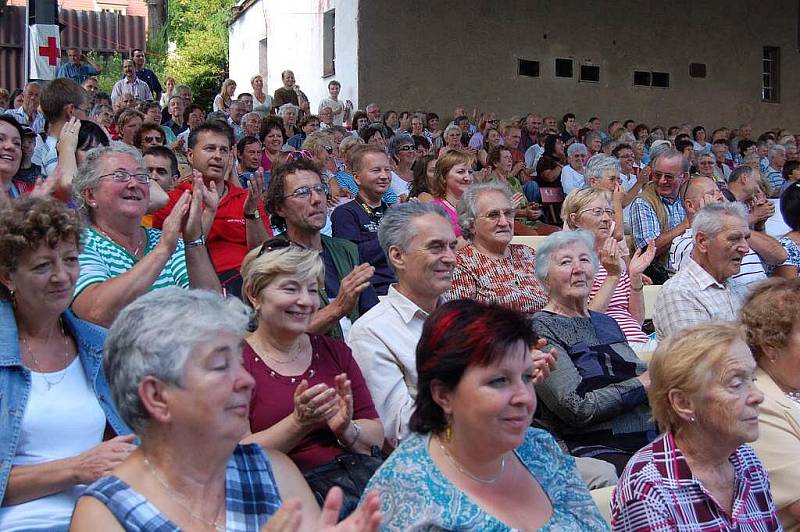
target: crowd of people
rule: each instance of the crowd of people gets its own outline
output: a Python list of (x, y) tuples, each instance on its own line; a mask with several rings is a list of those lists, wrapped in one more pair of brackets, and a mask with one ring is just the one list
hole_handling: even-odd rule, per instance
[[(667, 127), (634, 122), (529, 113), (499, 120), (496, 113), (397, 111), (340, 100), (338, 81), (314, 108), (288, 69), (272, 96), (256, 74), (247, 93), (226, 79), (209, 109), (192, 101), (192, 88), (148, 70), (143, 50), (133, 50), (110, 94), (98, 91), (100, 67), (73, 48), (53, 81), (28, 83), (20, 91), (0, 92), (0, 210), (0, 453), (0, 530), (620, 530), (800, 530), (800, 273), (800, 135), (774, 129), (755, 136), (749, 124), (713, 129), (687, 123)], [(644, 285), (659, 286), (651, 319), (647, 319)], [(612, 489), (609, 508), (598, 508), (596, 493)], [(513, 237), (543, 237), (534, 248)]]

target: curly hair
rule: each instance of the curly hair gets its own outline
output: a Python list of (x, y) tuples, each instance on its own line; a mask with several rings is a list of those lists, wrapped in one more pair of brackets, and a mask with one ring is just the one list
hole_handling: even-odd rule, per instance
[[(68, 208), (61, 202), (53, 199), (31, 198), (23, 198), (12, 202), (10, 206), (0, 211), (0, 269), (4, 272), (12, 272), (18, 267), (20, 257), (36, 250), (44, 243), (53, 249), (59, 242), (66, 241), (75, 242), (80, 249), (80, 238), (83, 227), (78, 213)], [(0, 285), (0, 296), (7, 299), (10, 295), (5, 286)]]
[(779, 349), (786, 347), (789, 337), (792, 333), (797, 318), (800, 314), (800, 278), (789, 279), (774, 277), (760, 283), (751, 291), (746, 299), (741, 311), (740, 319), (744, 327), (745, 337), (747, 343), (757, 360), (764, 354), (764, 347), (768, 345)]

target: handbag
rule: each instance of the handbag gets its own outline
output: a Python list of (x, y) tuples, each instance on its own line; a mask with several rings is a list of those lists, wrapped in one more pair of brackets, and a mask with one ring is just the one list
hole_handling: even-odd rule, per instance
[(373, 445), (370, 454), (345, 452), (330, 462), (316, 467), (303, 474), (320, 507), (324, 504), (325, 497), (330, 489), (335, 486), (339, 486), (343, 492), (343, 503), (340, 511), (339, 520), (343, 519), (355, 510), (368, 482), (384, 461), (385, 456), (379, 447)]

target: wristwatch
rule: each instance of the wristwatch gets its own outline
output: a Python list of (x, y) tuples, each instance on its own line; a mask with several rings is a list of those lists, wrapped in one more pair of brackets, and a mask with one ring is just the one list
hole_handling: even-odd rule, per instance
[(244, 213), (244, 217), (245, 219), (254, 220), (260, 220), (261, 218), (260, 213), (257, 208), (256, 210), (255, 210), (251, 212), (246, 212)]
[(202, 246), (206, 246), (206, 239), (205, 235), (201, 233), (201, 234), (198, 238), (184, 243), (185, 249), (189, 249), (195, 247)]

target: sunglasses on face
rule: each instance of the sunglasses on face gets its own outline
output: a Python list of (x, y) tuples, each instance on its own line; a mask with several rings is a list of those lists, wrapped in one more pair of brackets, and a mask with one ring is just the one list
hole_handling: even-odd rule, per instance
[(334, 150), (335, 149), (331, 146), (323, 146), (323, 148), (328, 154), (332, 154)]
[(406, 145), (398, 148), (397, 149), (398, 152), (408, 152), (413, 151), (416, 149), (414, 145)]

